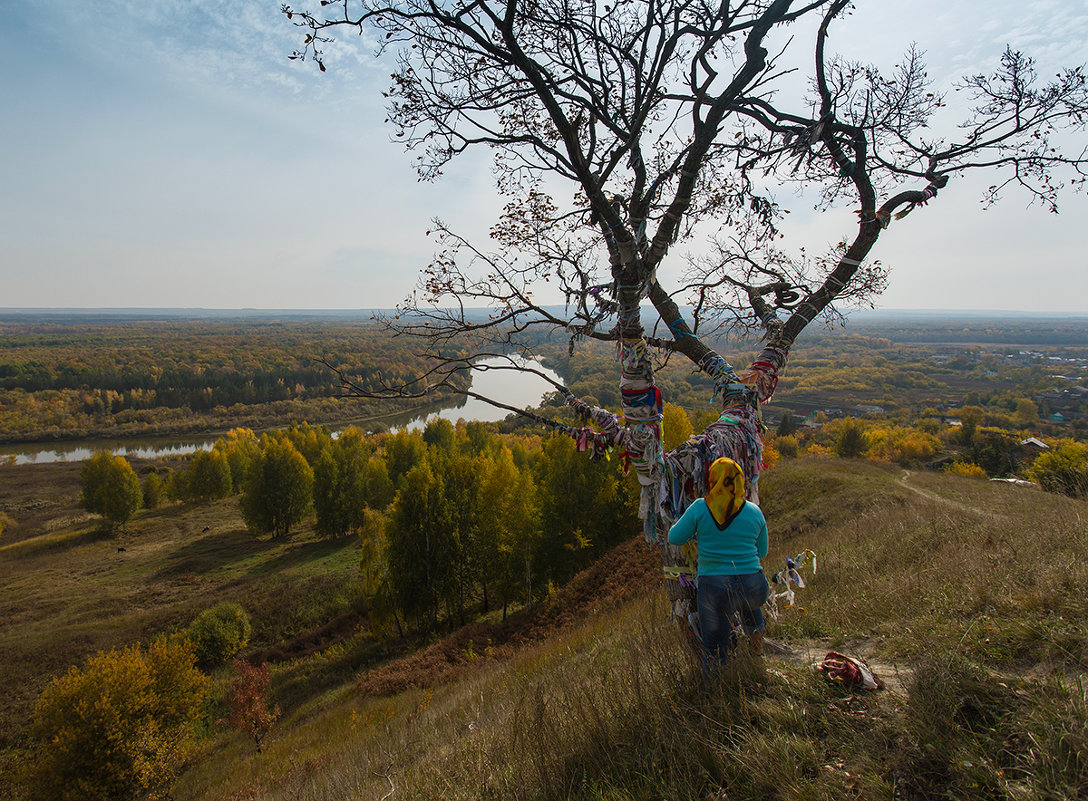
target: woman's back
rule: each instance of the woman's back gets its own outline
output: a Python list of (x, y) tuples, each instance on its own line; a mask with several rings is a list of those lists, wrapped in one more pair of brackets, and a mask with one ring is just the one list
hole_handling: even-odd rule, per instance
[(750, 502), (745, 502), (735, 516), (723, 526), (715, 520), (704, 499), (700, 498), (693, 502), (669, 532), (668, 538), (670, 543), (681, 545), (689, 541), (693, 536), (697, 536), (699, 550), (698, 575), (741, 575), (761, 570), (760, 559), (766, 555), (768, 547), (768, 537), (766, 521), (759, 507)]

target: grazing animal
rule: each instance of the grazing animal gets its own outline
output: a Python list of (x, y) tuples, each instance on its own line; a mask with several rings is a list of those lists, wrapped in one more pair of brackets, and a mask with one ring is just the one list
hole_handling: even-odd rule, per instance
[(206, 532), (210, 531), (210, 527), (206, 526), (202, 529), (202, 533), (206, 533)]
[(125, 552), (126, 550), (126, 548), (122, 546), (117, 548), (117, 552)]

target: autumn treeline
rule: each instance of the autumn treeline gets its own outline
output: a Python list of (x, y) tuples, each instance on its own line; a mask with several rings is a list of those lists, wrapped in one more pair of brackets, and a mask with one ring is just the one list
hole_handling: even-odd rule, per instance
[[(89, 436), (180, 433), (211, 427), (262, 426), (267, 420), (298, 419), (336, 420), (361, 410), (333, 399), (342, 392), (336, 368), (362, 388), (373, 388), (379, 380), (410, 381), (426, 370), (427, 364), (405, 341), (383, 337), (374, 322), (191, 321), (187, 320), (68, 324), (0, 321), (0, 441), (27, 441)], [(406, 404), (370, 405), (366, 410), (376, 414), (394, 413)]]
[(329, 538), (358, 536), (361, 543), (361, 564), (375, 616), (401, 629), (433, 630), (442, 625), (460, 625), (479, 614), (537, 601), (591, 562), (606, 549), (637, 530), (637, 491), (612, 463), (590, 461), (569, 438), (542, 438), (537, 435), (498, 435), (484, 422), (458, 423), (434, 417), (422, 430), (368, 436), (351, 427), (335, 438), (324, 428), (303, 424), (257, 437), (249, 430), (234, 430), (163, 481), (157, 472), (145, 477), (155, 495), (200, 502), (238, 494), (243, 519), (254, 533), (285, 537), (312, 513), (315, 532)]

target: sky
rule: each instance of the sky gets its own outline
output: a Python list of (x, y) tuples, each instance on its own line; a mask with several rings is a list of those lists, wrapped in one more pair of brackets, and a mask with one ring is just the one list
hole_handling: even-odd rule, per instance
[[(391, 71), (364, 38), (327, 47), (328, 73), (287, 59), (299, 37), (272, 0), (0, 0), (0, 307), (102, 307), (340, 309), (392, 307), (410, 292), (433, 250), (426, 232), (436, 216), (469, 235), (484, 236), (499, 207), (486, 154), (462, 157), (435, 183), (421, 183), (387, 124), (380, 94)], [(886, 230), (872, 255), (891, 267), (889, 287), (877, 304), (885, 308), (1088, 312), (1088, 199), (1066, 196), (1056, 217), (1012, 192), (999, 207), (983, 210), (978, 202), (986, 180), (954, 180), (935, 202)], [(913, 41), (922, 44), (937, 88), (995, 63), (1008, 43), (1038, 58), (1041, 74), (1088, 61), (1088, 2), (1084, 0), (863, 0), (830, 40), (853, 58), (889, 67)], [(791, 212), (787, 242), (819, 250), (856, 230), (850, 209), (816, 214), (810, 200), (783, 192), (778, 198)], [(1088, 139), (1083, 131), (1070, 141), (1080, 148)]]

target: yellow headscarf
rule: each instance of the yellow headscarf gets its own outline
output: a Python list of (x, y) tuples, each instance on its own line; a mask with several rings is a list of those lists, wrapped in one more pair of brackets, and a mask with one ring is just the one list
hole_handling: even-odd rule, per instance
[(743, 471), (736, 462), (723, 456), (712, 463), (709, 470), (708, 483), (709, 487), (705, 497), (706, 504), (715, 520), (720, 525), (740, 510), (745, 500), (744, 477)]

